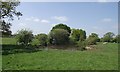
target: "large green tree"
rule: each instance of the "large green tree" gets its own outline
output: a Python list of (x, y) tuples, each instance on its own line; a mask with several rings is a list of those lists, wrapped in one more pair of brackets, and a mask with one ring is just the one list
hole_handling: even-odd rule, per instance
[(105, 42), (111, 42), (113, 40), (113, 36), (115, 36), (115, 34), (111, 32), (108, 32), (104, 35), (103, 40)]
[(54, 30), (50, 32), (49, 36), (49, 40), (51, 44), (59, 45), (63, 45), (68, 43), (69, 41), (69, 34), (66, 30), (62, 29), (54, 29)]
[(1, 28), (0, 26), (0, 32), (4, 35), (11, 35), (11, 33), (12, 33), (10, 29), (11, 23), (6, 21), (10, 20), (14, 20), (14, 16), (17, 16), (19, 20), (19, 16), (22, 16), (22, 13), (16, 10), (16, 7), (19, 6), (20, 2), (14, 2), (10, 1), (8, 2), (0, 2), (0, 24)]
[(62, 29), (66, 30), (69, 34), (70, 36), (71, 31), (70, 27), (64, 24), (61, 23), (56, 25), (52, 28), (51, 32), (52, 31), (55, 29)]

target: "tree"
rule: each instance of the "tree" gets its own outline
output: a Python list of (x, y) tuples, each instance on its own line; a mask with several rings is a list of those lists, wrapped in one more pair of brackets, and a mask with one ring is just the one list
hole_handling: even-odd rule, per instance
[(22, 13), (18, 11), (16, 11), (16, 7), (21, 3), (19, 2), (14, 2), (11, 1), (7, 2), (0, 2), (0, 9), (1, 7), (0, 11), (1, 13), (0, 18), (5, 19), (3, 18), (8, 18), (12, 20), (15, 19), (12, 17), (16, 16), (18, 17), (23, 15), (22, 14)]
[(16, 7), (21, 3), (19, 2), (14, 2), (8, 1), (10, 2), (0, 2), (0, 14), (1, 12), (0, 17), (1, 21), (0, 22), (0, 27), (1, 25), (0, 32), (1, 32), (3, 36), (10, 35), (11, 35), (12, 32), (10, 30), (11, 23), (7, 22), (6, 23), (7, 19), (10, 20), (14, 20), (14, 16), (17, 16), (19, 20), (19, 16), (22, 16), (22, 13), (17, 11), (16, 12)]
[(2, 36), (7, 36), (11, 35), (12, 31), (11, 33), (10, 28), (11, 24), (10, 23), (6, 23), (3, 19), (3, 21), (0, 21), (0, 26), (1, 24), (0, 29), (2, 31), (0, 31), (2, 34)]
[(114, 37), (114, 42), (119, 43), (120, 43), (120, 35), (116, 35), (115, 39)]
[(91, 33), (91, 36), (90, 34), (87, 40), (87, 44), (90, 45), (96, 44), (96, 42), (97, 42), (99, 38), (97, 34), (95, 33)]
[(86, 32), (84, 30), (80, 29), (80, 41), (84, 41), (86, 38)]
[(108, 32), (104, 35), (103, 40), (105, 42), (112, 42), (113, 38), (113, 37), (115, 34), (111, 32)]
[(62, 29), (67, 30), (67, 31), (70, 35), (71, 31), (70, 27), (69, 27), (66, 25), (61, 23), (61, 24), (56, 25), (52, 28), (51, 32), (52, 31), (55, 29)]
[(44, 46), (48, 46), (47, 45), (48, 38), (46, 34), (39, 34), (34, 37), (39, 40), (40, 45)]
[(32, 41), (33, 37), (32, 31), (26, 30), (27, 29), (23, 29), (19, 31), (18, 32), (16, 36), (17, 42), (19, 42), (21, 44), (27, 45)]
[(49, 37), (50, 44), (61, 45), (67, 44), (69, 41), (69, 34), (66, 30), (62, 29), (54, 29), (54, 30), (50, 32)]
[(80, 33), (79, 29), (72, 29), (72, 32), (70, 37), (72, 38), (74, 42), (76, 42), (80, 40)]
[(79, 41), (84, 41), (86, 38), (86, 32), (84, 30), (80, 29), (72, 29), (71, 38), (74, 39), (72, 40), (76, 42)]

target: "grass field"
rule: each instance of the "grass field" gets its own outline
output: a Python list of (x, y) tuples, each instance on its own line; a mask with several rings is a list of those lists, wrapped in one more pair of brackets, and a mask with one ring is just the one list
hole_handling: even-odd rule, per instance
[(2, 38), (2, 44), (8, 45), (6, 44), (15, 45), (16, 43), (16, 39), (14, 38)]
[[(117, 44), (113, 43), (109, 43), (105, 45), (101, 44), (103, 43), (98, 43), (94, 50), (79, 51), (63, 50), (59, 50), (53, 49), (45, 50), (29, 53), (23, 52), (25, 53), (20, 53), (4, 55), (2, 57), (2, 69), (7, 70), (118, 70), (118, 48)], [(14, 44), (16, 43), (14, 39), (7, 38), (3, 38), (3, 44)]]

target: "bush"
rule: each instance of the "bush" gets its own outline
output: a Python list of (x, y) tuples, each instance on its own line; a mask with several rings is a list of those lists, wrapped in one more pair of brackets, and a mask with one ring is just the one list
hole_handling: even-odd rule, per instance
[(54, 30), (50, 32), (49, 37), (50, 44), (59, 45), (63, 45), (69, 42), (69, 34), (66, 30), (62, 29), (54, 29)]
[(74, 45), (78, 44), (77, 43), (77, 41), (74, 41), (76, 40), (72, 37), (70, 37), (69, 42), (69, 44)]
[(27, 45), (32, 41), (33, 37), (32, 31), (26, 30), (27, 29), (23, 29), (19, 31), (18, 32), (16, 36), (17, 42), (19, 42), (21, 44)]
[(90, 34), (87, 40), (87, 45), (92, 45), (96, 44), (97, 41), (98, 43), (99, 39), (99, 38), (97, 34), (95, 33), (91, 33), (91, 36)]
[(91, 38), (87, 39), (87, 45), (92, 45), (96, 44), (97, 40), (96, 42), (96, 38)]
[(111, 32), (108, 32), (104, 35), (103, 40), (105, 42), (112, 42), (113, 41), (113, 37), (115, 34)]
[(78, 46), (80, 50), (84, 50), (86, 46), (86, 41), (78, 41), (77, 43), (77, 47)]
[(31, 43), (34, 47), (35, 46), (39, 45), (39, 40), (37, 39), (33, 39)]
[(39, 40), (39, 44), (43, 46), (47, 46), (48, 38), (46, 34), (39, 34), (34, 37)]
[(84, 30), (80, 29), (72, 29), (72, 32), (70, 36), (72, 39), (73, 40), (76, 42), (79, 41), (84, 41), (86, 38), (86, 32)]
[(116, 43), (120, 43), (120, 35), (116, 35), (116, 38), (115, 36), (114, 40)]

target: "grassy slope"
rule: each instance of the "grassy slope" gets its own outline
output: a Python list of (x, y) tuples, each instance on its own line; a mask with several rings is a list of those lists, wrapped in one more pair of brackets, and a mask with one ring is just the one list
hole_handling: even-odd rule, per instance
[(118, 52), (117, 48), (118, 50), (117, 44), (113, 44), (111, 43), (104, 45), (100, 43), (99, 43), (96, 48), (96, 49), (89, 51), (75, 51), (59, 50), (54, 50), (42, 51), (31, 53), (24, 53), (14, 54), (6, 55), (4, 56), (3, 54), (3, 69), (14, 69), (17, 70), (15, 69), (25, 70), (23, 69), (30, 70), (39, 70), (37, 69), (44, 70), (60, 70), (58, 69), (63, 70), (117, 70), (118, 68)]

